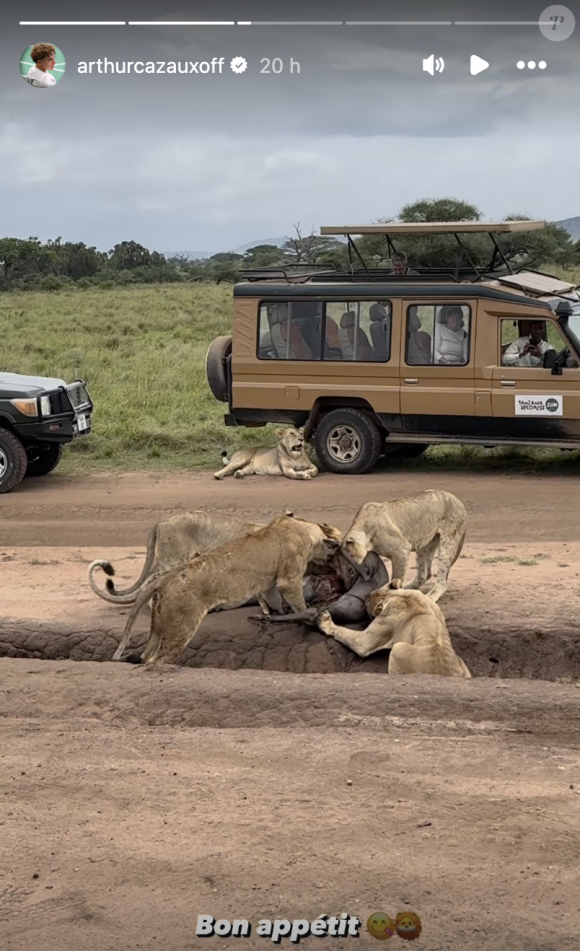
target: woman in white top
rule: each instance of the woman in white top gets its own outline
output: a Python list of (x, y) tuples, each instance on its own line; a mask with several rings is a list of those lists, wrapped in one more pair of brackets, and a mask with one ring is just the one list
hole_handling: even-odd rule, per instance
[(30, 68), (25, 78), (29, 84), (42, 88), (56, 85), (56, 79), (48, 72), (54, 70), (56, 61), (55, 56), (56, 51), (54, 46), (49, 44), (36, 44), (32, 49), (30, 55), (35, 65)]
[(434, 360), (436, 364), (450, 364), (463, 365), (468, 362), (468, 336), (464, 329), (464, 319), (462, 310), (460, 306), (449, 305), (442, 307), (439, 317), (439, 323), (436, 327), (435, 340)]

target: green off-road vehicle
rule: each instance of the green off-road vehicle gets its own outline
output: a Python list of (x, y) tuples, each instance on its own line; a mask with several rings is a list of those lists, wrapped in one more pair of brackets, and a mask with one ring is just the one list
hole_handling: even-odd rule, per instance
[(25, 477), (46, 475), (58, 465), (64, 444), (90, 432), (93, 404), (83, 380), (78, 380), (68, 385), (59, 379), (0, 372), (0, 494), (12, 491)]

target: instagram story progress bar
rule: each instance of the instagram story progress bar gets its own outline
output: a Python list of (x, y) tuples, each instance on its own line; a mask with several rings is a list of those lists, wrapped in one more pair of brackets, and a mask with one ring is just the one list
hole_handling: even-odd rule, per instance
[(537, 20), (517, 21), (485, 21), (467, 20), (463, 21), (405, 20), (340, 21), (336, 20), (298, 21), (255, 20), (225, 21), (214, 20), (208, 21), (178, 21), (162, 20), (138, 21), (19, 21), (19, 25), (26, 26), (125, 26), (133, 27), (152, 26), (233, 27), (297, 27), (301, 28), (320, 27), (450, 27), (538, 27), (545, 37), (554, 41), (564, 40), (571, 36), (575, 28), (575, 17), (570, 9), (562, 5), (553, 5), (544, 9)]

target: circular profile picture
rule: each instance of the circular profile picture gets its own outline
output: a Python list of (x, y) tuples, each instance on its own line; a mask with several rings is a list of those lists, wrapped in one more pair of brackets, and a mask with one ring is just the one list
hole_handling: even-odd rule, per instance
[(20, 59), (20, 72), (24, 79), (32, 86), (44, 88), (56, 85), (64, 75), (66, 65), (64, 57), (60, 49), (49, 43), (37, 43), (24, 51)]

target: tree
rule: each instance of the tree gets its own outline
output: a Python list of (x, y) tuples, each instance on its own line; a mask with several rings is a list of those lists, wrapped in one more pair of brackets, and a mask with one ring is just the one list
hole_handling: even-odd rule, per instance
[(0, 263), (1, 273), (7, 283), (27, 276), (36, 274), (40, 275), (50, 273), (53, 256), (49, 248), (43, 246), (38, 238), (33, 237), (28, 239), (6, 238), (0, 239)]
[[(500, 234), (495, 237), (505, 257), (513, 266), (538, 268), (551, 262), (563, 265), (573, 262), (574, 247), (566, 230), (549, 222), (543, 230)], [(455, 268), (461, 251), (454, 236), (442, 234), (393, 237), (392, 242), (396, 250), (407, 253), (411, 266)], [(397, 220), (407, 223), (445, 221), (481, 221), (481, 213), (476, 206), (468, 202), (453, 198), (434, 199), (429, 197), (406, 205), (400, 210)], [(484, 270), (492, 262), (493, 246), (488, 234), (467, 234), (460, 237), (463, 245), (467, 248), (472, 262)], [(368, 267), (374, 266), (375, 262), (390, 257), (390, 250), (384, 235), (363, 235), (356, 243)], [(530, 216), (523, 214), (506, 215), (505, 220), (530, 220)], [(463, 257), (462, 263), (469, 266), (469, 259)], [(390, 219), (380, 219), (380, 223), (388, 223)], [(496, 259), (496, 266), (501, 266), (502, 262)]]
[(416, 222), (470, 221), (480, 221), (481, 213), (475, 205), (455, 198), (430, 198), (421, 200), (405, 205), (400, 211), (398, 217), (400, 221), (409, 223)]
[(246, 250), (243, 256), (243, 266), (249, 268), (259, 268), (282, 264), (284, 253), (277, 245), (261, 244)]
[(107, 255), (93, 247), (88, 247), (82, 242), (74, 243), (66, 242), (58, 246), (57, 261), (58, 273), (76, 280), (81, 277), (89, 277), (96, 273), (107, 263)]
[(130, 269), (142, 266), (163, 266), (166, 262), (164, 256), (155, 252), (151, 252), (146, 248), (140, 244), (133, 241), (124, 241), (117, 245), (109, 252), (108, 265), (112, 270), (119, 270)]
[(343, 267), (346, 260), (346, 254), (345, 245), (333, 237), (316, 235), (313, 231), (308, 235), (303, 235), (299, 223), (294, 226), (296, 233), (294, 237), (288, 237), (282, 247), (285, 262), (289, 264), (302, 265), (332, 265)]

